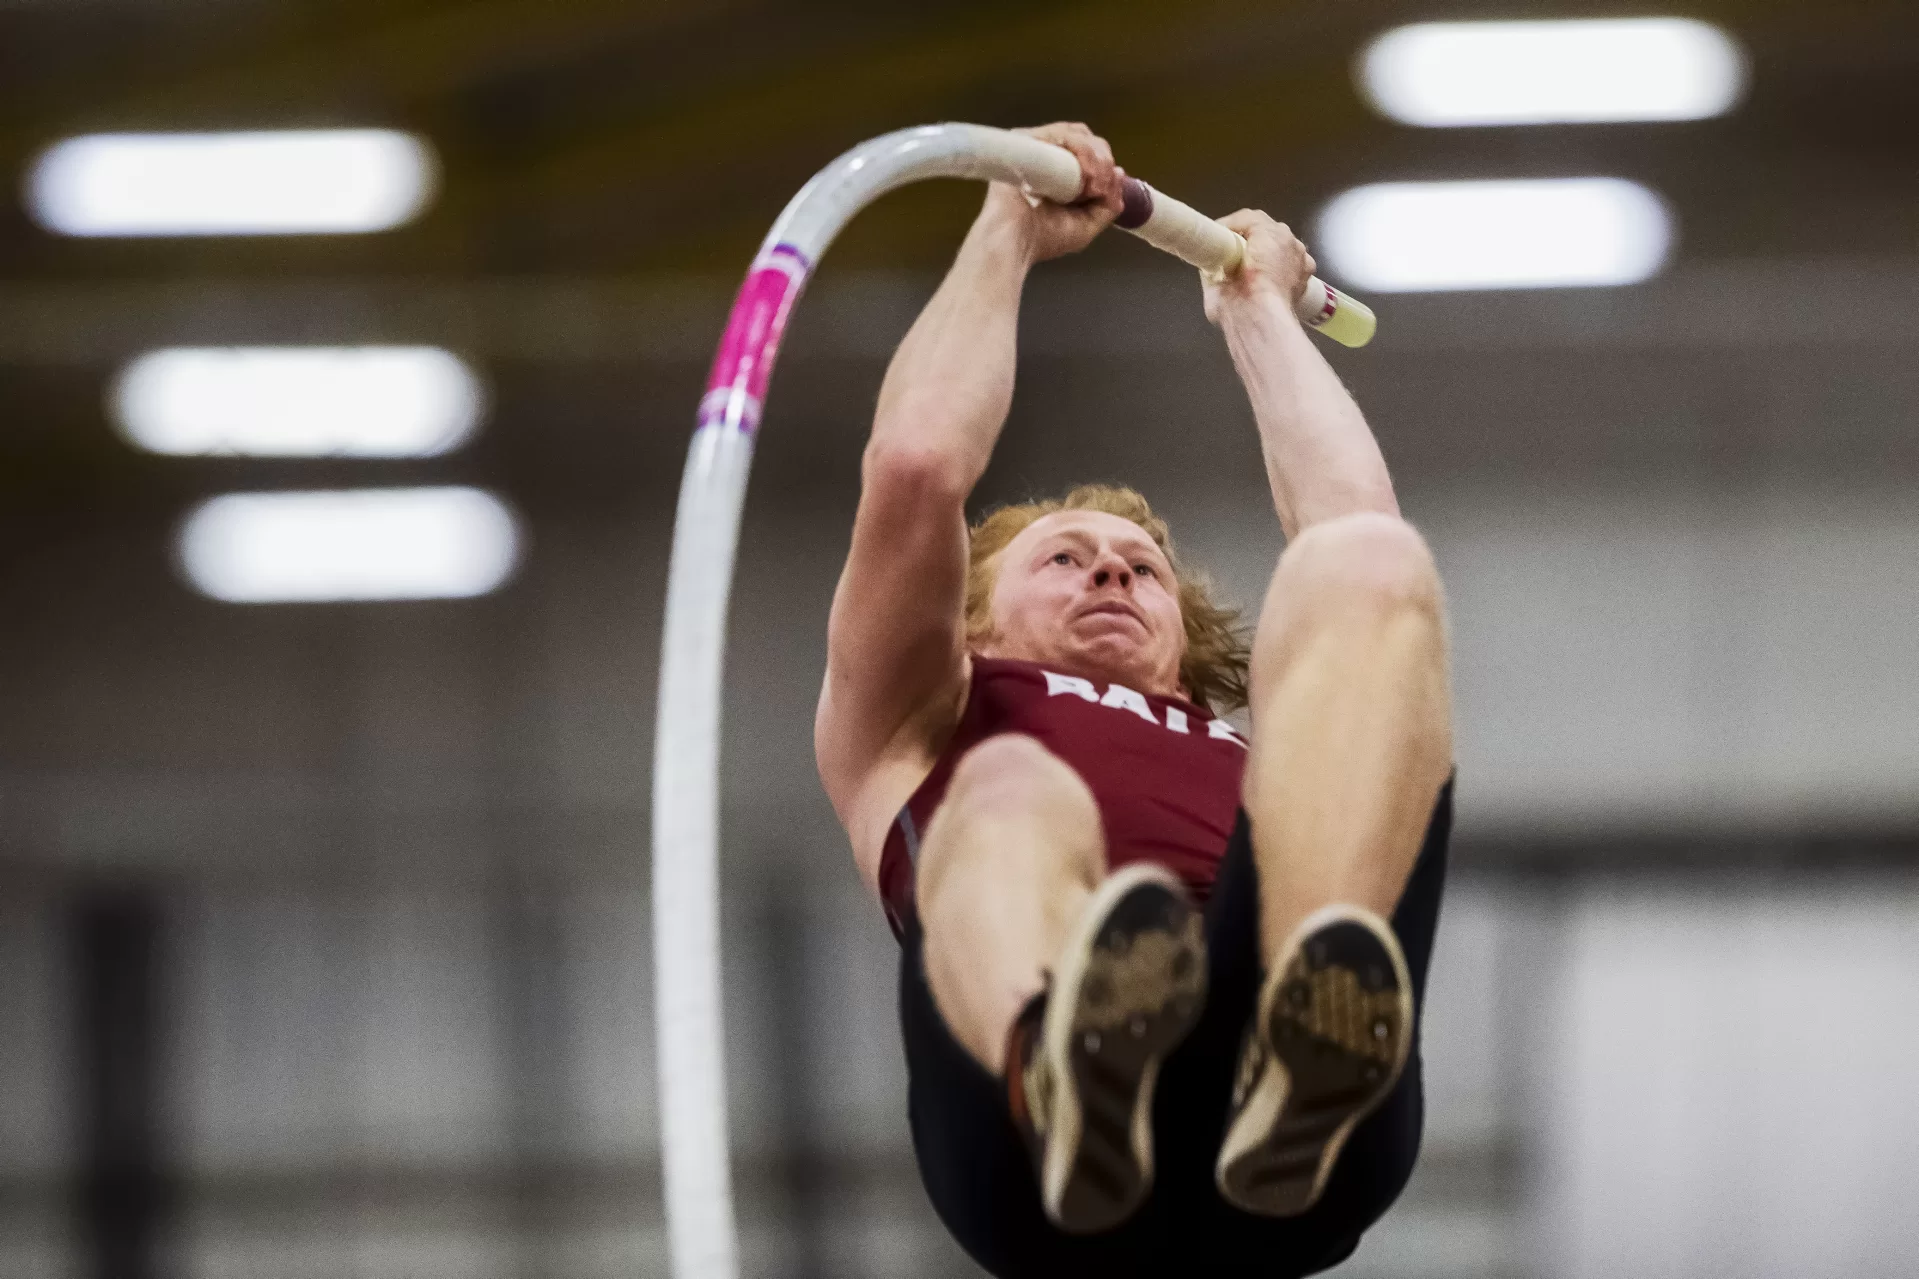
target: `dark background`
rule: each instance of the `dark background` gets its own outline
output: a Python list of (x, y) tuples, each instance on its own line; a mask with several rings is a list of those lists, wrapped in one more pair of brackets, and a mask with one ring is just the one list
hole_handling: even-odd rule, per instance
[[(1919, 1258), (1919, 1105), (1910, 1086), (1919, 993), (1919, 10), (1905, 0), (1757, 0), (1662, 9), (1325, 0), (1297, 3), (644, 4), (631, 0), (0, 0), (0, 659), (0, 1276), (664, 1276), (649, 996), (647, 780), (664, 561), (687, 430), (728, 299), (767, 224), (810, 174), (856, 141), (909, 123), (1089, 121), (1134, 172), (1210, 213), (1258, 205), (1302, 228), (1332, 195), (1367, 180), (1609, 174), (1658, 190), (1680, 228), (1668, 272), (1630, 289), (1376, 297), (1383, 336), (1364, 352), (1327, 351), (1362, 403), (1449, 583), (1456, 649), (1461, 828), (1430, 1002), (1428, 1151), (1412, 1190), (1341, 1273), (1428, 1279), (1905, 1276)], [(964, 229), (978, 189), (933, 182), (888, 196), (844, 232), (800, 309), (765, 424), (748, 505), (729, 657), (724, 874), (731, 1091), (746, 1273), (804, 1276), (972, 1274), (932, 1217), (912, 1171), (891, 1010), (892, 948), (812, 775), (809, 730), (829, 595), (850, 524), (859, 450), (884, 361)], [(1244, 400), (1185, 269), (1117, 236), (1030, 285), (1018, 402), (982, 502), (1108, 477), (1139, 483), (1237, 601), (1255, 603), (1280, 546)], [(15, 193), (41, 147), (87, 130), (338, 126), (414, 129), (440, 157), (439, 194), (417, 222), (383, 235), (242, 240), (63, 240), (38, 229)], [(482, 372), (492, 411), (468, 448), (428, 462), (179, 459), (138, 454), (112, 429), (103, 395), (125, 360), (161, 344), (445, 343)], [(1748, 96), (1725, 118), (1689, 124), (1418, 130), (1376, 117), (1353, 87), (1351, 59), (1371, 36), (1407, 20), (1632, 13), (1698, 16), (1730, 31), (1751, 59)], [(449, 482), (484, 484), (519, 511), (529, 544), (517, 577), (484, 600), (237, 607), (197, 597), (173, 569), (171, 536), (192, 503), (223, 491)]]

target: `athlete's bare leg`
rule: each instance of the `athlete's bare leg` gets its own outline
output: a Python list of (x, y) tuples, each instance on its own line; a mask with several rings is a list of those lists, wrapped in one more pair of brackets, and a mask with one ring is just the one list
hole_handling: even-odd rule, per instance
[(918, 883), (925, 974), (937, 1008), (954, 1036), (983, 1067), (1007, 1080), (1009, 1112), (1034, 1153), (1042, 1205), (1053, 1224), (1073, 1234), (1108, 1230), (1136, 1210), (1153, 1184), (1152, 1097), (1161, 1062), (1197, 1022), (1207, 973), (1202, 920), (1175, 876), (1157, 865), (1128, 865), (1108, 875), (1101, 822), (1094, 798), (1078, 774), (1030, 737), (1004, 735), (982, 742), (963, 758), (922, 845)]
[(1095, 800), (1078, 774), (1030, 737), (1008, 734), (983, 741), (963, 758), (921, 844), (916, 899), (924, 935), (924, 967), (937, 1006), (957, 1041), (990, 1072), (1002, 1074), (1008, 1030), (1023, 1005), (1041, 990), (1045, 972), (1053, 967), (1106, 869), (1103, 836)]
[(1296, 536), (1279, 562), (1258, 623), (1251, 673), (1252, 750), (1244, 785), (1260, 883), (1262, 957), (1269, 965), (1302, 920), (1323, 906), (1346, 902), (1389, 918), (1408, 879), (1434, 804), (1453, 763), (1447, 649), (1441, 587), (1429, 550), (1414, 529), (1394, 516), (1362, 512), (1314, 524)]
[(1416, 1015), (1412, 976), (1389, 926), (1452, 762), (1443, 598), (1428, 548), (1401, 518), (1383, 456), (1357, 406), (1289, 309), (1315, 264), (1293, 234), (1261, 213), (1246, 211), (1221, 220), (1248, 240), (1245, 264), (1236, 276), (1205, 284), (1208, 314), (1218, 321), (1253, 407), (1276, 509), (1290, 541), (1268, 592), (1253, 648), (1250, 699), (1253, 735), (1244, 788), (1259, 882), (1260, 942), (1266, 973), (1234, 1088), (1233, 1113), (1215, 1166), (1223, 1197), (1246, 1212), (1296, 1216), (1317, 1203), (1355, 1126), (1388, 1097), (1410, 1055)]

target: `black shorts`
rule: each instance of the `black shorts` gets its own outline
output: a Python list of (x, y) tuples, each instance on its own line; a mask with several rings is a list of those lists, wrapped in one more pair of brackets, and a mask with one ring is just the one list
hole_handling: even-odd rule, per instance
[[(1210, 986), (1205, 1011), (1192, 1033), (1165, 1061), (1154, 1098), (1155, 1186), (1146, 1202), (1120, 1228), (1083, 1237), (1061, 1232), (1045, 1217), (1031, 1159), (1009, 1116), (1005, 1087), (959, 1046), (938, 1012), (921, 968), (922, 935), (916, 921), (907, 928), (901, 963), (900, 1011), (909, 1077), (909, 1113), (916, 1158), (935, 1211), (968, 1254), (998, 1279), (1056, 1279), (1061, 1275), (1152, 1276), (1215, 1274), (1277, 1279), (1316, 1273), (1345, 1260), (1406, 1185), (1417, 1155), (1424, 1116), (1418, 1030), (1403, 1075), (1385, 1102), (1355, 1129), (1318, 1204), (1298, 1218), (1269, 1218), (1239, 1212), (1218, 1196), (1213, 1167), (1225, 1128), (1238, 1052), (1261, 985), (1256, 872), (1246, 815), (1241, 811), (1206, 912)], [(1451, 781), (1440, 792), (1417, 862), (1391, 920), (1406, 955), (1420, 1014), (1441, 899), (1452, 818)]]

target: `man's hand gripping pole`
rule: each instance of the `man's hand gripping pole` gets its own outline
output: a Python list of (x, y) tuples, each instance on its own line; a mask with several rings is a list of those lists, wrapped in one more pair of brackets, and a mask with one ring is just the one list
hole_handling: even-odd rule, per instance
[[(1123, 179), (1124, 209), (1115, 224), (1149, 243), (1215, 277), (1229, 276), (1242, 265), (1246, 243), (1238, 234), (1140, 180), (1128, 176)], [(1295, 311), (1302, 322), (1346, 347), (1364, 347), (1377, 331), (1377, 316), (1366, 304), (1312, 276), (1295, 302)], [(1079, 198), (1081, 179), (1077, 160), (1065, 149), (1017, 134), (1010, 137), (1053, 154), (1022, 156), (1022, 167), (1033, 171), (1024, 184), (1029, 193), (1066, 204)]]

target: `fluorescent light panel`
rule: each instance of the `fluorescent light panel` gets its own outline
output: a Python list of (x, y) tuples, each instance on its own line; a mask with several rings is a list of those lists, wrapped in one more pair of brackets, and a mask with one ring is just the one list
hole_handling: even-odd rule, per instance
[(163, 455), (330, 456), (395, 458), (435, 456), (455, 448), (471, 435), (484, 401), (477, 376), (458, 356), (437, 347), (334, 347), (168, 348), (143, 355), (127, 366), (115, 383), (110, 401), (123, 434), (137, 446)]
[(1673, 234), (1670, 217), (1659, 198), (1644, 187), (1617, 178), (1377, 184), (1348, 191), (1331, 202), (1321, 215), (1315, 244), (1337, 273), (1362, 288), (1380, 292), (1609, 286), (1634, 283), (1658, 273), (1668, 256)]
[(1377, 110), (1401, 122), (1428, 127), (1693, 120), (1724, 114), (1743, 92), (1747, 66), (1740, 49), (1724, 31), (1702, 22), (1678, 17), (1552, 21), (1436, 22), (1401, 27), (1378, 37), (1361, 55), (1358, 71), (1362, 89)]
[(520, 541), (514, 517), (496, 496), (470, 487), (233, 494), (211, 499), (192, 511), (179, 532), (178, 555), (189, 582), (206, 595), (228, 602), (316, 602), (461, 598), (481, 595), (500, 587), (516, 565)]
[(74, 236), (197, 236), (359, 233), (386, 230), (413, 218), (432, 194), (433, 162), (426, 144), (413, 134), (367, 129), (208, 133), (95, 134), (66, 139), (43, 152), (32, 168), (27, 183), (28, 204), (35, 218), (51, 231)]

